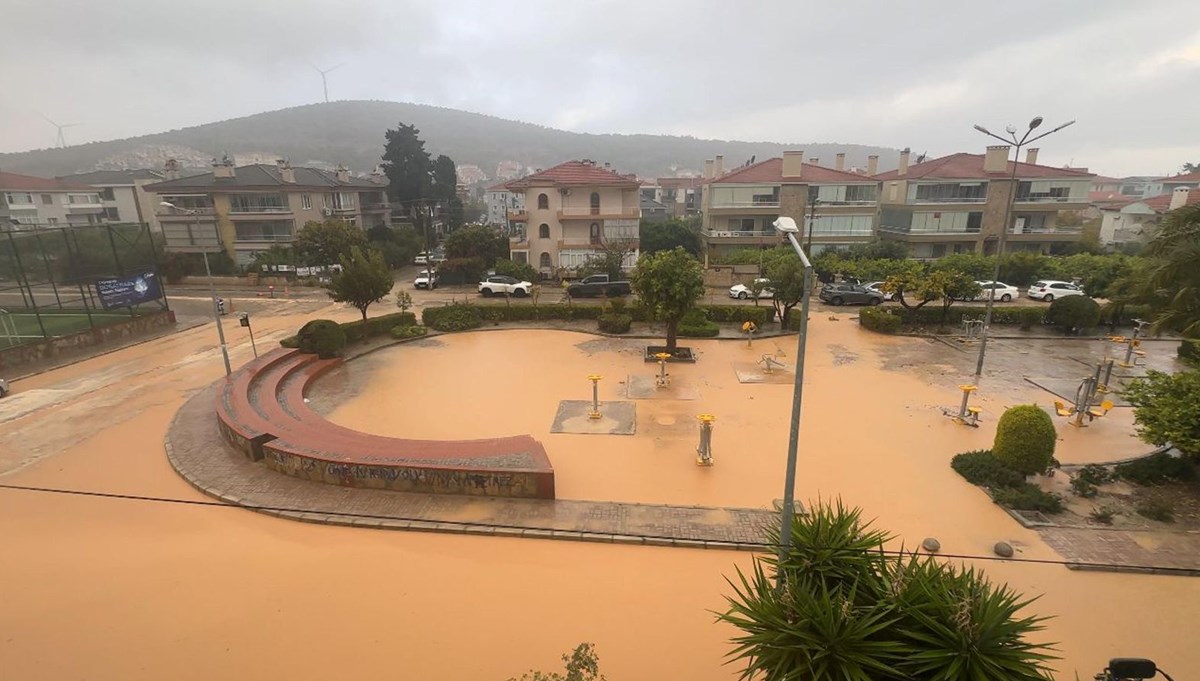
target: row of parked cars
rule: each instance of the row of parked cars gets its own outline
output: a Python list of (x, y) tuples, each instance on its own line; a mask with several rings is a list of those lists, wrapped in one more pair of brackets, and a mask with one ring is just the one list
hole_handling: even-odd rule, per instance
[[(821, 301), (836, 306), (848, 304), (878, 305), (887, 300), (893, 300), (893, 294), (885, 292), (881, 288), (884, 282), (877, 281), (864, 284), (850, 283), (832, 283), (823, 285), (818, 296)], [(1084, 289), (1074, 283), (1055, 280), (1039, 280), (1030, 286), (1026, 293), (1029, 298), (1049, 302), (1061, 297), (1085, 295)], [(968, 302), (991, 299), (997, 302), (1010, 302), (1020, 297), (1020, 291), (1017, 287), (998, 281), (977, 281), (982, 290), (979, 295), (972, 298)], [(767, 279), (756, 279), (753, 285), (737, 284), (729, 289), (729, 297), (743, 300), (756, 296), (761, 299), (774, 298), (774, 292)]]

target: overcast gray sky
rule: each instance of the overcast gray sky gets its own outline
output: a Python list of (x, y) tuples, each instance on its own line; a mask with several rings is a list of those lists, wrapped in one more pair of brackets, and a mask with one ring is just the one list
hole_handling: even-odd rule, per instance
[(330, 99), (379, 99), (436, 104), (582, 132), (663, 133), (762, 141), (863, 143), (911, 148), (934, 155), (979, 150), (989, 141), (970, 127), (976, 121), (997, 130), (1042, 114), (1050, 124), (1077, 118), (1078, 124), (1042, 142), (1041, 163), (1082, 165), (1105, 174), (1164, 174), (1200, 157), (1200, 0), (868, 1), (555, 0), (406, 2), (399, 0), (107, 0), (5, 0), (0, 22), (0, 152), (54, 146), (55, 129), (41, 117), (80, 125), (64, 130), (70, 143), (134, 136), (317, 101), (322, 98), (320, 78), (310, 65), (344, 65), (329, 75)]

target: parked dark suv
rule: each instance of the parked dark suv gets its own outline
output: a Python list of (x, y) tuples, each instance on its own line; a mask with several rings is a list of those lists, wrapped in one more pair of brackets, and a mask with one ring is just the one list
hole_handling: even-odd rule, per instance
[(879, 291), (873, 290), (861, 285), (849, 284), (827, 284), (819, 291), (819, 299), (823, 302), (838, 306), (846, 304), (880, 305), (883, 301), (883, 297)]

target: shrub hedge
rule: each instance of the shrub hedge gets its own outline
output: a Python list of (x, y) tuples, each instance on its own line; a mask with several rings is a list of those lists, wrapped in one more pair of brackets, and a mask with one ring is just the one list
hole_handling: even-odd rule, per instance
[(694, 308), (686, 313), (681, 320), (678, 327), (678, 336), (695, 338), (702, 337), (716, 337), (719, 333), (719, 326), (715, 323), (709, 321), (707, 311), (699, 308)]
[[(424, 308), (422, 312), (422, 321), (425, 326), (441, 331), (461, 331), (481, 327), (483, 316), (479, 307), (467, 304), (453, 304), (449, 306)], [(491, 309), (500, 310), (505, 308), (498, 306), (487, 306)]]
[(304, 353), (316, 354), (323, 359), (329, 359), (337, 356), (346, 344), (346, 335), (344, 329), (337, 323), (331, 320), (323, 319), (308, 321), (297, 333), (297, 347)]
[(1047, 413), (1034, 404), (1014, 406), (1006, 410), (999, 419), (992, 452), (999, 462), (1019, 473), (1030, 475), (1044, 472), (1052, 463), (1057, 436), (1053, 421)]
[(1021, 474), (1006, 467), (994, 456), (990, 450), (976, 450), (958, 454), (952, 458), (951, 467), (970, 483), (986, 487), (1013, 487), (1025, 482), (1025, 477)]
[(627, 333), (630, 329), (632, 321), (632, 316), (628, 314), (614, 312), (601, 315), (598, 319), (598, 330), (604, 333), (615, 334), (622, 334)]
[(1159, 453), (1150, 456), (1117, 465), (1114, 469), (1114, 476), (1139, 485), (1157, 485), (1172, 481), (1188, 481), (1196, 479), (1196, 465), (1185, 458), (1177, 458), (1165, 453)]
[[(416, 315), (411, 312), (397, 312), (376, 317), (372, 317), (367, 320), (365, 337), (369, 337), (389, 333), (391, 329), (397, 326), (412, 326), (416, 324)], [(348, 341), (356, 341), (364, 338), (362, 321), (342, 323), (341, 325), (345, 332)]]
[(418, 325), (410, 325), (406, 326), (395, 326), (390, 330), (390, 334), (393, 338), (402, 339), (424, 336), (427, 332), (427, 327)]
[(902, 322), (901, 317), (884, 308), (876, 307), (867, 307), (860, 312), (859, 323), (863, 328), (882, 333), (894, 333), (900, 330)]
[(1086, 296), (1070, 296), (1057, 299), (1052, 302), (1045, 316), (1045, 322), (1059, 327), (1067, 334), (1074, 335), (1080, 332), (1095, 327), (1101, 320), (1101, 309), (1099, 304), (1094, 300)]
[(1064, 509), (1061, 498), (1055, 494), (1045, 492), (1037, 486), (1027, 482), (1024, 482), (1017, 486), (996, 488), (992, 490), (993, 499), (998, 503), (1014, 510), (1039, 511), (1045, 513), (1053, 514), (1062, 512)]

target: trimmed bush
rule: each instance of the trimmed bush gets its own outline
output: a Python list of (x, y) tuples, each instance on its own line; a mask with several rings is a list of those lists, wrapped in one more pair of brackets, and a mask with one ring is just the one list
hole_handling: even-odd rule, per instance
[(753, 322), (760, 327), (774, 319), (774, 306), (726, 305), (709, 305), (698, 308), (705, 312), (708, 321), (719, 323), (734, 323), (741, 324), (747, 321)]
[(1034, 404), (1011, 407), (1006, 410), (999, 420), (992, 452), (997, 459), (1007, 467), (1024, 475), (1042, 474), (1052, 463), (1057, 436), (1053, 422), (1047, 413)]
[(416, 325), (409, 325), (407, 326), (398, 326), (394, 327), (390, 330), (390, 334), (393, 338), (400, 339), (404, 339), (424, 336), (427, 332), (427, 327)]
[(1057, 495), (1045, 492), (1035, 485), (1024, 481), (1018, 486), (997, 488), (991, 490), (993, 498), (997, 503), (1015, 510), (1036, 511), (1052, 514), (1059, 513), (1064, 510), (1061, 498)]
[(1045, 317), (1045, 322), (1060, 327), (1067, 335), (1076, 335), (1082, 331), (1095, 327), (1100, 321), (1100, 306), (1096, 301), (1083, 295), (1058, 298), (1051, 303)]
[(863, 328), (882, 333), (894, 333), (900, 330), (902, 319), (898, 315), (892, 314), (889, 310), (877, 307), (867, 307), (860, 312), (859, 323)]
[(346, 335), (341, 325), (331, 320), (320, 319), (307, 322), (297, 333), (298, 348), (305, 353), (316, 354), (323, 359), (329, 359), (337, 356), (346, 344)]
[(976, 450), (958, 454), (952, 458), (951, 467), (970, 483), (977, 485), (991, 488), (996, 487), (1010, 487), (1020, 485), (1026, 481), (1023, 475), (1006, 467), (994, 456), (990, 450)]
[(368, 337), (386, 334), (393, 328), (399, 326), (411, 326), (416, 325), (416, 318), (415, 313), (404, 311), (368, 318), (365, 329), (365, 335), (362, 321), (342, 323), (348, 341), (357, 341)]
[(1174, 481), (1190, 481), (1196, 479), (1196, 465), (1186, 459), (1173, 457), (1166, 453), (1160, 453), (1117, 465), (1113, 472), (1114, 476), (1132, 483), (1140, 485), (1158, 485)]
[(614, 313), (610, 313), (599, 316), (598, 320), (598, 330), (604, 333), (615, 334), (622, 334), (627, 333), (630, 329), (632, 321), (632, 317), (628, 314)]
[(280, 340), (280, 345), (286, 348), (295, 349), (299, 347), (299, 341), (297, 335), (286, 337)]
[(718, 335), (720, 330), (718, 325), (708, 320), (706, 310), (695, 308), (685, 313), (679, 324), (678, 335), (684, 337), (714, 337)]
[[(422, 312), (422, 320), (425, 326), (441, 331), (453, 332), (477, 328), (482, 325), (483, 315), (478, 307), (466, 304), (454, 304), (446, 306), (425, 308)], [(491, 310), (499, 310), (504, 308), (497, 306), (490, 306)]]
[[(1042, 307), (1023, 307), (1017, 309), (1017, 316), (1020, 329), (1024, 331), (1030, 331), (1036, 325), (1040, 325), (1044, 323), (1045, 311)], [(993, 322), (995, 319), (995, 314), (993, 314)]]
[(598, 318), (605, 310), (599, 305), (570, 305), (562, 304), (536, 305), (514, 304), (510, 305), (490, 303), (470, 305), (477, 309), (484, 318), (497, 321), (585, 320)]

